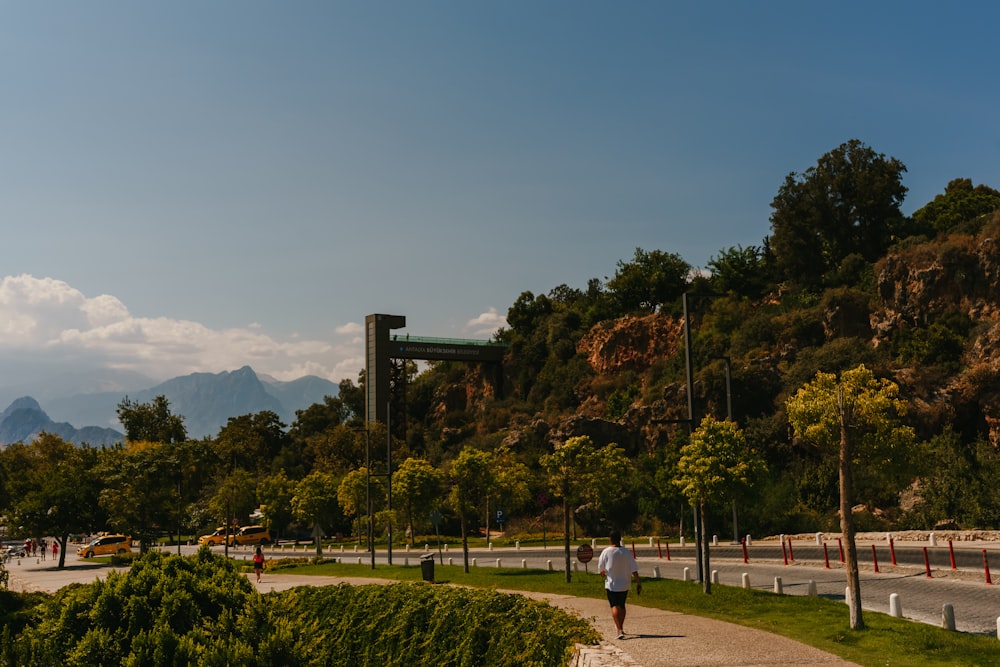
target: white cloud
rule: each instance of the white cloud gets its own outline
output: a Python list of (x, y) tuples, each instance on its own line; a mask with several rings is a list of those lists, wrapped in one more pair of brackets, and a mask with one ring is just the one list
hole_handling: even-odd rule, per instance
[(491, 337), (499, 328), (507, 326), (506, 318), (498, 313), (494, 307), (490, 307), (487, 311), (468, 321), (465, 325), (465, 330), (470, 332), (476, 336)]
[(34, 359), (51, 363), (56, 360), (70, 369), (75, 363), (135, 371), (155, 378), (164, 379), (196, 372), (219, 372), (249, 365), (257, 371), (286, 381), (310, 374), (336, 381), (345, 378), (355, 379), (364, 362), (361, 326), (353, 323), (337, 328), (333, 340), (276, 339), (263, 332), (257, 323), (241, 328), (215, 330), (193, 321), (164, 318), (140, 318), (131, 316), (125, 304), (111, 294), (89, 297), (62, 281), (50, 278), (37, 278), (26, 274), (6, 277), (0, 282), (0, 371), (5, 361), (23, 367)]

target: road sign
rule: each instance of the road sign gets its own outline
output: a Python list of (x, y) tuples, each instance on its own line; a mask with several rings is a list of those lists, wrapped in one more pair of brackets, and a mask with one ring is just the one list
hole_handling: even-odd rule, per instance
[(593, 548), (589, 545), (583, 544), (578, 547), (577, 552), (577, 557), (580, 562), (585, 564), (590, 562), (593, 558)]
[(443, 518), (441, 513), (437, 510), (433, 510), (430, 514), (430, 519), (435, 528), (438, 528)]

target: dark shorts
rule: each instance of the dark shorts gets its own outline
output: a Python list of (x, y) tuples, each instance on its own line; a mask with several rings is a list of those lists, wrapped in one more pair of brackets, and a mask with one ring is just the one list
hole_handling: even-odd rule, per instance
[(624, 607), (628, 594), (628, 590), (617, 592), (606, 589), (607, 597), (611, 607)]

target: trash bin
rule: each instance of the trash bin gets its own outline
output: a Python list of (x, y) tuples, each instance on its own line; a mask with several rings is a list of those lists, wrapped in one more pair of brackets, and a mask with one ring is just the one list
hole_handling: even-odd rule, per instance
[(421, 572), (423, 581), (434, 583), (434, 554), (426, 554), (420, 557)]

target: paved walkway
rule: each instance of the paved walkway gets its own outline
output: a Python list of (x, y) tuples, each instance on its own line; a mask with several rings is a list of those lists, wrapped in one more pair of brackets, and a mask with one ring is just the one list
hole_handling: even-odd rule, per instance
[[(762, 631), (704, 618), (629, 604), (626, 624), (627, 638), (617, 641), (607, 602), (602, 600), (559, 595), (525, 593), (576, 614), (591, 622), (604, 639), (600, 647), (583, 649), (576, 659), (577, 667), (656, 667), (668, 665), (709, 667), (722, 666), (756, 667), (761, 666), (815, 666), (852, 664), (832, 655), (798, 642)], [(74, 582), (88, 583), (103, 577), (114, 568), (106, 565), (83, 562), (70, 555), (65, 570), (58, 570), (53, 562), (27, 559), (9, 565), (11, 591), (53, 591)], [(267, 572), (258, 586), (261, 591), (276, 591), (302, 585), (387, 583), (378, 579), (323, 577), (271, 573)]]

